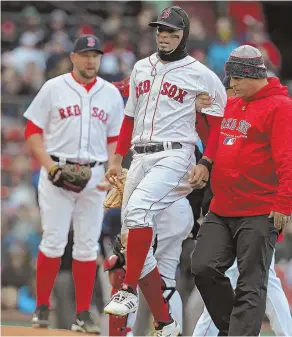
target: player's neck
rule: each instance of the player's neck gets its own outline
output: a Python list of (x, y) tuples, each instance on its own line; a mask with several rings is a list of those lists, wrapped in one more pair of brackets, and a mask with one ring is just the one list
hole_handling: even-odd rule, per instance
[(96, 81), (96, 77), (88, 79), (85, 78), (80, 75), (77, 71), (73, 70), (71, 73), (71, 74), (75, 81), (82, 85), (90, 84)]
[(156, 54), (158, 61), (162, 63), (162, 64), (166, 64), (171, 62), (170, 61), (166, 61), (161, 59), (158, 54)]
[(171, 61), (167, 61), (163, 60), (159, 57), (158, 56), (159, 61), (163, 64), (171, 63), (169, 62)]

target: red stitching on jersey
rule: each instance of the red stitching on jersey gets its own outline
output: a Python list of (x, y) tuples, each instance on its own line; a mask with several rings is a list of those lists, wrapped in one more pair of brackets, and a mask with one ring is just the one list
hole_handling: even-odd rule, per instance
[[(144, 131), (144, 123), (146, 115), (147, 107), (148, 107), (149, 99), (152, 87), (153, 82), (154, 84), (155, 76), (157, 75), (155, 75), (151, 84), (151, 88), (150, 88), (147, 101), (146, 106), (146, 108), (144, 114), (143, 123), (143, 127), (142, 132), (140, 136), (140, 142), (142, 142), (142, 138)], [(149, 56), (148, 59), (152, 67), (153, 70), (153, 65), (151, 61), (151, 56)]]
[(154, 81), (155, 81), (156, 75), (155, 75), (151, 84), (151, 85), (148, 96), (145, 110), (144, 114), (143, 123), (143, 127), (142, 132), (140, 136), (140, 142), (142, 142), (142, 138), (144, 131), (144, 125), (147, 109), (148, 105), (151, 92)]
[(151, 56), (148, 57), (150, 63), (152, 67), (154, 66), (151, 61)]
[[(180, 66), (169, 70), (169, 71), (165, 73), (161, 81), (161, 83), (158, 96), (156, 103), (155, 109), (153, 114), (152, 123), (152, 128), (150, 137), (150, 141), (151, 143), (152, 134), (153, 136), (154, 126), (154, 120), (156, 112), (159, 99), (161, 92), (161, 88), (165, 75), (169, 73), (170, 71), (187, 66), (197, 61), (198, 60), (195, 60), (185, 65)], [(150, 97), (150, 92), (149, 95)]]
[(167, 73), (165, 73), (161, 81), (160, 89), (159, 90), (158, 97), (156, 101), (156, 104), (152, 119), (152, 124), (150, 137), (150, 141), (151, 143), (152, 133), (153, 135), (154, 123), (154, 119), (156, 112), (159, 99), (161, 91), (161, 89), (163, 82), (164, 78)]

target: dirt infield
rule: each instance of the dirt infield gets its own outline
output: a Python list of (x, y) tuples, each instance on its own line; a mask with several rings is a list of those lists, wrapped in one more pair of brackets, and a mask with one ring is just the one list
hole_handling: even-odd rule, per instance
[(27, 327), (15, 326), (1, 326), (1, 335), (4, 336), (77, 336), (81, 337), (86, 336), (86, 334), (74, 332), (68, 330), (46, 329), (36, 329)]

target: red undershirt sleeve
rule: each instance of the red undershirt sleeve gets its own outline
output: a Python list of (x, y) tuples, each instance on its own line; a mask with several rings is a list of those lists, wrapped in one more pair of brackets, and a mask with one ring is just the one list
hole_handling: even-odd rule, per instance
[(119, 135), (116, 150), (115, 154), (116, 153), (121, 155), (124, 157), (126, 156), (131, 146), (132, 135), (134, 127), (134, 119), (131, 117), (125, 114), (122, 124)]
[(109, 144), (117, 141), (119, 136), (115, 136), (111, 137), (107, 137), (107, 144)]
[(36, 125), (30, 120), (28, 120), (28, 121), (25, 128), (25, 139), (27, 139), (33, 134), (43, 134), (43, 130)]

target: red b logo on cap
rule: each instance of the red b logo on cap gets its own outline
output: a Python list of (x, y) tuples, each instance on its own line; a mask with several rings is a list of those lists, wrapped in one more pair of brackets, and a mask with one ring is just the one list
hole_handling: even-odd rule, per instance
[(161, 17), (162, 19), (166, 19), (170, 16), (171, 12), (170, 8), (168, 8), (164, 10), (162, 16)]
[(87, 42), (88, 40), (87, 46), (89, 47), (93, 47), (95, 44), (95, 39), (92, 37), (87, 37)]

